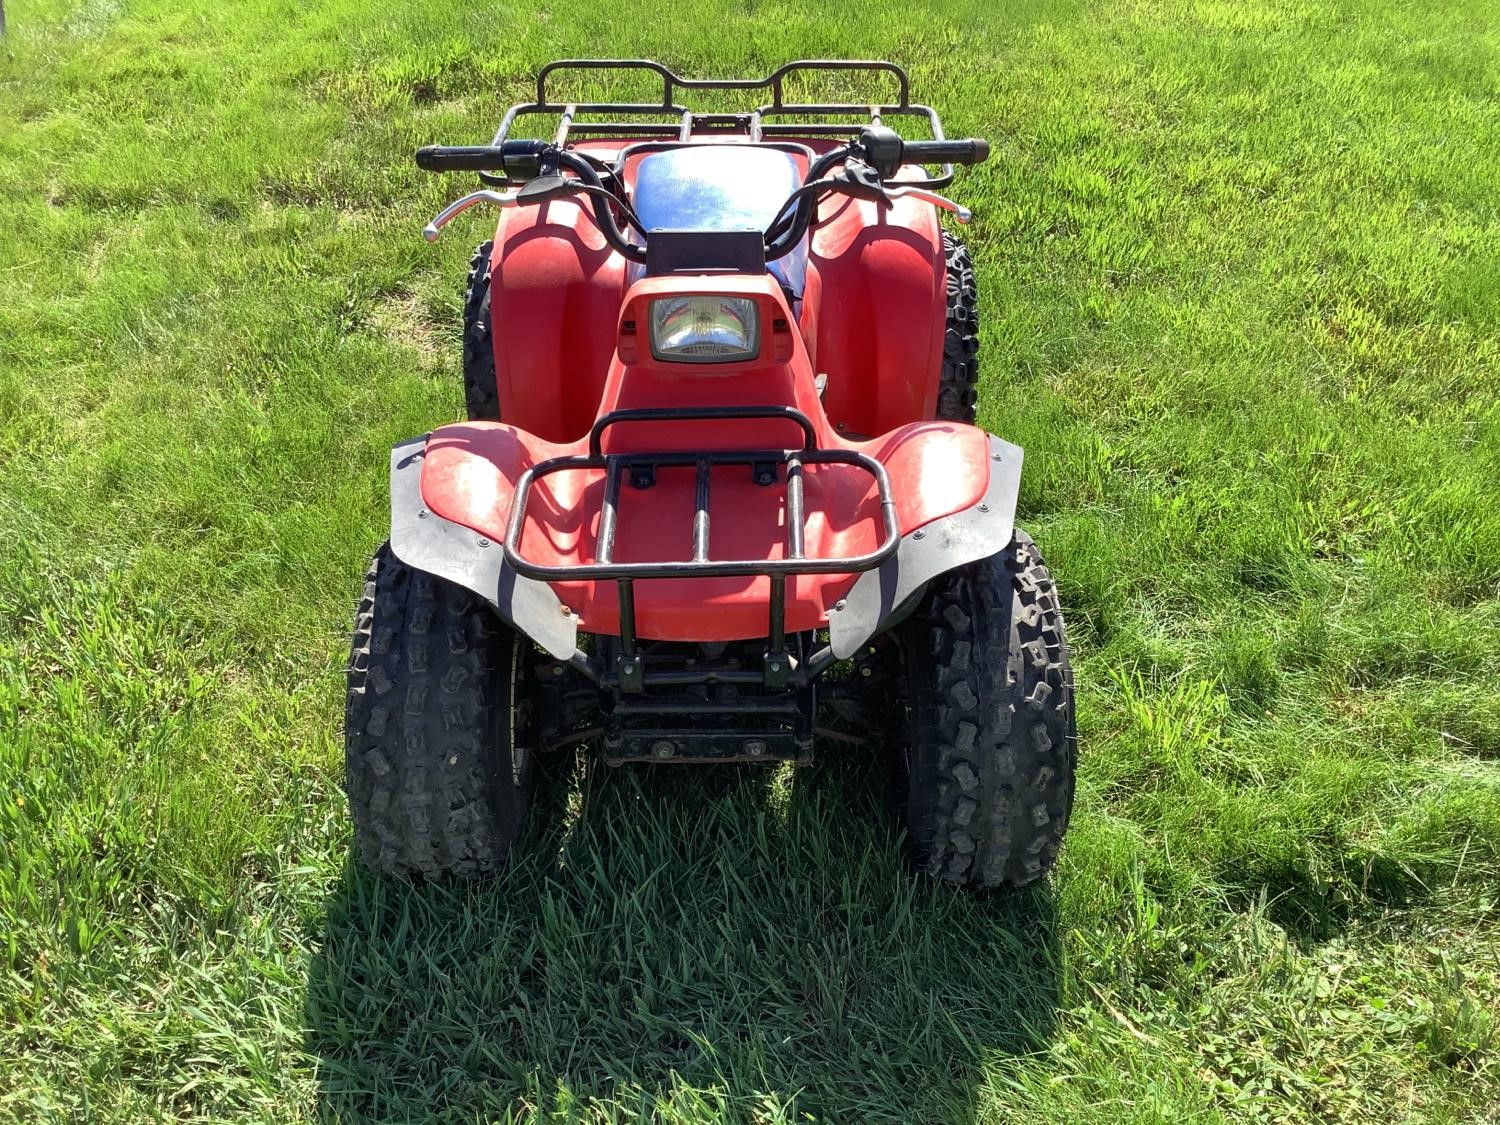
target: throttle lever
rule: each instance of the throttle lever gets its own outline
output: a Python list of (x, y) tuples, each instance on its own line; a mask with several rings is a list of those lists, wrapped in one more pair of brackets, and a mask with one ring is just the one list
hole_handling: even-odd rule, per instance
[(843, 169), (830, 178), (838, 183), (844, 194), (889, 205), (888, 192), (877, 169), (862, 160), (851, 158), (846, 161)]

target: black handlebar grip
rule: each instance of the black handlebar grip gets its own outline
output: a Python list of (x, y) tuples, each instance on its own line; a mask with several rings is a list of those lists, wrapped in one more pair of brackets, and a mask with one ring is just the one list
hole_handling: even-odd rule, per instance
[(439, 172), (464, 171), (503, 171), (509, 174), (521, 174), (528, 164), (532, 167), (528, 174), (535, 175), (535, 164), (547, 142), (533, 140), (506, 141), (502, 146), (425, 146), (417, 150), (415, 157), (417, 165), (424, 170)]
[(946, 163), (972, 165), (984, 162), (989, 157), (989, 144), (985, 139), (974, 138), (959, 140), (908, 141), (903, 144), (903, 160), (913, 163)]
[(501, 149), (488, 146), (426, 146), (417, 150), (415, 157), (417, 165), (424, 170), (437, 172), (460, 171), (483, 171), (503, 167), (504, 157)]

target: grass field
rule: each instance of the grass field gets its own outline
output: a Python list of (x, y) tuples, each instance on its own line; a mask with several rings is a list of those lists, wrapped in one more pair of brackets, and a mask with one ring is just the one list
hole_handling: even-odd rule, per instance
[[(12, 1120), (1084, 1121), (1235, 1120), (1500, 1121), (1500, 9), (1488, 1), (1423, 5), (1396, 0), (1125, 0), (1121, 3), (813, 4), (712, 0), (650, 12), (604, 0), (509, 4), (10, 0), (0, 74), (0, 1118)], [(1021, 514), (1059, 576), (1076, 652), (1083, 752), (1080, 800), (1061, 866), (1047, 887), (1016, 896), (970, 897), (904, 875), (877, 768), (838, 754), (802, 773), (618, 771), (558, 762), (509, 873), (476, 887), (381, 885), (353, 867), (341, 783), (342, 664), (360, 573), (384, 530), (387, 446), (458, 415), (458, 289), (484, 219), (462, 219), (435, 249), (417, 231), (461, 181), (420, 175), (408, 155), (419, 142), (478, 142), (543, 61), (581, 54), (656, 57), (688, 74), (760, 73), (793, 56), (891, 56), (957, 134), (992, 137), (996, 158), (953, 188), (979, 215), (970, 232), (984, 298), (984, 424), (1028, 449)]]

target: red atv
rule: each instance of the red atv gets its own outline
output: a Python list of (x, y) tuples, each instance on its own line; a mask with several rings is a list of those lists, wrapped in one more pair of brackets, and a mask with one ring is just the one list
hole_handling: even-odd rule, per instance
[[(976, 428), (976, 283), (967, 250), (939, 227), (938, 212), (969, 213), (933, 191), (989, 153), (984, 140), (945, 140), (935, 111), (910, 102), (906, 73), (888, 62), (791, 62), (764, 80), (686, 81), (655, 62), (557, 61), (539, 73), (535, 102), (511, 107), (490, 146), (422, 148), (421, 168), (474, 171), (491, 187), (455, 201), (426, 228), (426, 237), (479, 201), (501, 207), (497, 232), (474, 256), (466, 306), (464, 376), (469, 419), (396, 446), (391, 457), (392, 533), (368, 570), (352, 645), (347, 698), (347, 789), (360, 850), (370, 868), (403, 876), (479, 875), (498, 868), (528, 809), (536, 755), (588, 743), (609, 762), (807, 762), (819, 740), (890, 753), (904, 785), (909, 847), (920, 869), (953, 882), (985, 887), (1029, 883), (1053, 864), (1070, 815), (1076, 754), (1072, 681), (1057, 591), (1032, 540), (1013, 523), (1023, 450)], [(661, 103), (554, 103), (546, 84), (557, 71), (606, 68), (654, 72), (663, 84)], [(853, 70), (882, 75), (896, 87), (895, 105), (802, 104), (784, 96), (789, 76)], [(678, 101), (703, 89), (767, 92), (770, 102), (745, 113), (694, 113)], [(552, 141), (510, 139), (517, 119), (540, 113), (560, 120)], [(913, 117), (936, 139), (905, 141), (885, 122)]]

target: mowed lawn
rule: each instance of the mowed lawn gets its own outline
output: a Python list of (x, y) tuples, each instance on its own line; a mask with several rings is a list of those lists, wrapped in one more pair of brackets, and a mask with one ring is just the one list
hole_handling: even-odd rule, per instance
[[(823, 1121), (1500, 1121), (1500, 8), (1496, 4), (1231, 0), (1024, 3), (451, 3), (10, 0), (0, 71), (0, 1112), (4, 1120)], [(1028, 449), (1020, 513), (1059, 577), (1077, 662), (1082, 758), (1079, 805), (1058, 872), (1023, 895), (973, 896), (908, 876), (879, 766), (836, 749), (805, 771), (630, 769), (557, 761), (506, 876), (475, 887), (381, 884), (354, 866), (341, 785), (343, 661), (362, 568), (386, 529), (387, 447), (460, 413), (458, 307), (466, 259), (489, 217), (464, 217), (432, 248), (419, 227), (469, 179), (419, 174), (409, 154), (421, 142), (478, 143), (543, 62), (574, 55), (653, 56), (690, 75), (763, 74), (790, 57), (893, 57), (956, 134), (991, 137), (996, 155), (951, 190), (969, 206), (983, 302), (983, 424)]]

